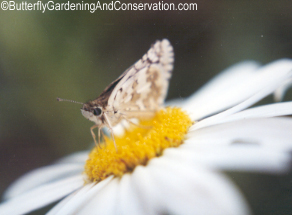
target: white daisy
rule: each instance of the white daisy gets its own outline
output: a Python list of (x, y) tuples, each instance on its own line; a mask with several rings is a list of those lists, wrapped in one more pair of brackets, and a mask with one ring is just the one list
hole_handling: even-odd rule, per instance
[[(219, 172), (223, 170), (280, 173), (288, 170), (291, 157), (289, 153), (292, 147), (292, 118), (278, 116), (292, 115), (292, 102), (284, 102), (249, 108), (268, 95), (276, 92), (276, 98), (282, 98), (292, 76), (292, 60), (280, 60), (262, 67), (254, 62), (245, 62), (232, 67), (221, 73), (195, 94), (183, 102), (173, 101), (168, 104), (181, 107), (187, 114), (177, 108), (168, 108), (167, 111), (162, 111), (152, 123), (158, 122), (156, 131), (142, 148), (135, 148), (134, 144), (142, 139), (141, 130), (136, 131), (138, 138), (133, 140), (131, 134), (123, 139), (125, 145), (117, 143), (119, 149), (117, 154), (112, 144), (107, 144), (107, 148), (103, 147), (103, 152), (97, 148), (91, 152), (88, 160), (88, 152), (80, 152), (65, 158), (52, 165), (35, 170), (27, 174), (14, 183), (7, 191), (5, 195), (5, 200), (0, 206), (0, 214), (22, 214), (35, 210), (58, 200), (63, 199), (47, 214), (186, 214), (250, 214), (249, 209), (239, 191), (227, 177)], [(130, 143), (131, 150), (126, 149)], [(196, 122), (189, 127), (191, 121)], [(94, 156), (98, 150), (98, 157)], [(163, 119), (165, 124), (161, 127)], [(182, 127), (187, 130), (181, 131)]]

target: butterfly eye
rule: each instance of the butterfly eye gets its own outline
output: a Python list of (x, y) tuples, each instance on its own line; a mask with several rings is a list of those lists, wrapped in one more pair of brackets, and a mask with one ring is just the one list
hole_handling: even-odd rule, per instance
[(101, 114), (102, 110), (100, 108), (97, 108), (93, 109), (93, 111), (94, 115), (99, 116)]

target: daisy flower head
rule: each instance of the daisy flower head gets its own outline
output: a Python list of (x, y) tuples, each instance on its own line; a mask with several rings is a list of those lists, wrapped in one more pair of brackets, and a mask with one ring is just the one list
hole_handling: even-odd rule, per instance
[(204, 86), (196, 93), (183, 101), (172, 101), (168, 103), (168, 107), (158, 112), (152, 120), (141, 121), (143, 126), (152, 125), (149, 130), (137, 127), (127, 130), (123, 135), (115, 137), (118, 151), (116, 152), (113, 142), (105, 137), (107, 144), (100, 147), (96, 147), (90, 152), (80, 152), (67, 157), (49, 166), (38, 169), (28, 173), (14, 183), (6, 192), (4, 201), (0, 206), (0, 214), (20, 214), (27, 213), (54, 202), (62, 200), (47, 213), (52, 214), (220, 214), (224, 215), (243, 214), (251, 214), (250, 210), (239, 190), (222, 171), (248, 171), (272, 173), (282, 173), (288, 171), (291, 158), (289, 152), (292, 147), (292, 119), (284, 116), (292, 115), (292, 102), (286, 102), (250, 107), (274, 92), (277, 98), (282, 98), (292, 76), (292, 60), (283, 59), (261, 67), (257, 62), (244, 62), (231, 67), (221, 73)]

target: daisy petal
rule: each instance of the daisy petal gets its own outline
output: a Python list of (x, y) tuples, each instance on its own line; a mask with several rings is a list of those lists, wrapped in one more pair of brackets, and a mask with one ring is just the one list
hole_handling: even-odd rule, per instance
[(230, 122), (238, 120), (256, 118), (264, 118), (280, 116), (291, 115), (292, 113), (292, 102), (283, 102), (285, 103), (272, 104), (248, 109), (235, 114), (229, 116), (219, 121), (218, 120), (218, 124), (223, 123)]
[(291, 89), (292, 83), (292, 79), (287, 80), (281, 87), (279, 87), (274, 93), (274, 100), (278, 102), (282, 101), (286, 92), (290, 87)]
[(206, 147), (190, 147), (183, 147), (178, 150), (171, 149), (165, 150), (165, 155), (170, 159), (175, 159), (179, 161), (187, 161), (194, 164), (199, 165), (206, 166), (217, 170), (240, 171), (258, 172), (269, 173), (283, 173), (287, 171), (290, 167), (291, 159), (291, 154), (284, 152), (276, 152), (270, 149), (264, 149), (252, 146), (244, 146), (222, 147), (216, 147), (212, 146)]
[(156, 204), (160, 206), (156, 213), (165, 214), (219, 214), (226, 215), (239, 214), (249, 214), (248, 209), (243, 199), (233, 184), (226, 178), (222, 175), (213, 171), (208, 171), (207, 168), (201, 168), (196, 165), (191, 165), (186, 162), (177, 162), (176, 160), (163, 158), (161, 159), (152, 159), (149, 165), (150, 173), (154, 179), (154, 184), (152, 185), (160, 191), (153, 194), (159, 200)]
[(64, 213), (64, 209), (67, 205), (73, 206), (75, 210), (75, 208), (71, 201), (73, 200), (74, 202), (74, 197), (76, 200), (76, 196), (81, 196), (85, 193), (87, 193), (89, 189), (90, 189), (95, 185), (93, 183), (87, 184), (78, 190), (72, 193), (68, 196), (62, 200), (47, 213), (46, 215), (53, 215), (57, 214), (61, 211), (63, 211), (62, 213), (65, 214), (69, 214), (70, 211), (66, 211), (66, 208), (65, 211)]
[(88, 158), (89, 151), (82, 151), (80, 152), (74, 153), (61, 159), (56, 162), (59, 163), (72, 163), (76, 164), (79, 163), (83, 165), (84, 165), (84, 163)]
[(117, 205), (117, 195), (119, 187), (119, 180), (118, 178), (114, 178), (105, 186), (100, 190), (94, 193), (96, 194), (90, 198), (86, 203), (78, 212), (74, 211), (75, 214), (77, 214), (84, 215), (82, 214), (92, 215), (99, 214), (108, 215), (113, 214), (117, 214), (116, 208), (115, 205)]
[(83, 170), (83, 165), (75, 164), (61, 164), (57, 165), (53, 165), (45, 167), (40, 168), (32, 171), (26, 174), (13, 183), (7, 190), (4, 195), (4, 199), (8, 199), (21, 194), (33, 188), (35, 188), (43, 184), (59, 179), (72, 176), (73, 175), (80, 174)]
[(157, 214), (156, 210), (157, 211), (159, 207), (159, 206), (156, 205), (159, 203), (157, 192), (159, 189), (152, 185), (154, 184), (153, 177), (150, 173), (149, 168), (142, 166), (137, 166), (132, 174), (131, 181), (133, 188), (137, 193), (141, 202), (143, 202), (142, 208), (143, 207), (144, 214), (153, 215)]
[(199, 145), (212, 145), (217, 146), (237, 144), (241, 143), (244, 144), (251, 144), (256, 145), (259, 147), (268, 147), (274, 150), (283, 151), (287, 151), (291, 150), (292, 146), (292, 134), (291, 130), (292, 124), (292, 119), (283, 117), (281, 118), (251, 119), (231, 122), (205, 128), (198, 130), (192, 131), (189, 135), (190, 139), (186, 140), (184, 146), (188, 145), (192, 146)]
[[(179, 156), (187, 159), (187, 156), (196, 162), (209, 164), (219, 168), (227, 169), (269, 172), (278, 172), (287, 171), (290, 165), (291, 160), (291, 156), (289, 153), (292, 148), (292, 132), (290, 131), (292, 126), (292, 120), (289, 118), (281, 118), (252, 119), (230, 122), (193, 131), (189, 135), (189, 139), (179, 148), (194, 153), (192, 155), (184, 151)], [(165, 154), (169, 153), (170, 149), (166, 150)]]
[(187, 100), (186, 100), (183, 98), (175, 98), (177, 99), (172, 99), (165, 102), (165, 107), (171, 106), (180, 107), (185, 107), (187, 102), (189, 101)]
[[(106, 179), (96, 184), (97, 183), (91, 183), (86, 185), (79, 190), (74, 193), (73, 193), (62, 201), (54, 208), (48, 213), (48, 215), (52, 215), (59, 214), (57, 215), (68, 214), (75, 214), (85, 206), (99, 191), (109, 184), (113, 178), (112, 176), (111, 176)], [(67, 201), (67, 198), (70, 198), (70, 201)]]
[(72, 193), (68, 196), (66, 197), (57, 204), (47, 213), (45, 214), (48, 215), (53, 215), (57, 214), (58, 210), (59, 212), (61, 208), (69, 202), (71, 201), (71, 200), (75, 195), (78, 191), (82, 190), (82, 188), (80, 188), (80, 189)]
[(274, 93), (274, 97), (275, 101), (279, 102), (282, 101), (283, 101), (285, 94), (288, 89), (292, 87), (292, 78), (291, 78), (287, 80), (286, 80), (284, 84), (277, 89)]
[[(192, 119), (196, 120), (225, 109), (243, 100), (237, 97), (239, 96), (231, 93), (230, 88), (236, 89), (242, 87), (240, 84), (245, 85), (241, 82), (248, 82), (255, 73), (255, 71), (261, 66), (257, 63), (252, 61), (243, 62), (230, 67), (219, 74), (206, 84), (193, 95), (184, 102), (184, 109), (188, 110), (192, 115)], [(226, 95), (223, 97), (220, 95)], [(196, 110), (195, 112), (192, 110)], [(228, 83), (228, 85), (225, 84)]]
[(126, 215), (131, 214), (136, 214), (143, 215), (143, 214), (147, 215), (146, 211), (142, 208), (142, 203), (139, 198), (140, 197), (136, 191), (137, 190), (133, 189), (133, 184), (131, 180), (131, 174), (125, 174), (121, 179), (119, 187), (120, 191), (118, 192), (117, 213), (115, 214), (122, 214)]
[[(216, 106), (216, 109), (217, 110), (204, 115), (210, 115), (223, 110), (222, 108), (222, 104), (225, 104), (225, 109), (234, 105), (238, 104), (228, 110), (207, 119), (207, 121), (215, 121), (220, 118), (230, 115), (246, 108), (254, 104), (263, 98), (272, 93), (278, 88), (284, 84), (287, 79), (291, 78), (292, 64), (292, 60), (280, 60), (269, 64), (259, 69), (250, 76), (250, 79), (242, 80), (238, 80), (239, 84), (234, 87), (230, 87), (230, 82), (224, 82), (226, 88), (224, 94), (222, 92), (212, 99), (208, 98), (208, 106), (203, 103), (195, 103), (191, 102), (192, 105), (188, 105), (186, 109), (190, 112), (194, 112), (191, 114), (191, 118), (195, 120), (203, 117), (196, 114), (198, 107), (204, 107), (208, 110), (215, 108), (211, 106)], [(200, 114), (200, 110), (198, 113)]]
[(62, 198), (77, 189), (81, 187), (84, 183), (82, 174), (77, 176), (72, 177), (48, 184), (44, 185), (29, 191), (12, 199), (4, 202), (0, 205), (0, 214), (6, 215), (15, 214), (24, 214), (47, 205), (56, 201)]
[(203, 127), (207, 127), (209, 125), (213, 125), (220, 124), (228, 122), (230, 122), (238, 120), (256, 118), (265, 118), (279, 116), (291, 115), (292, 113), (292, 102), (282, 102), (284, 103), (273, 104), (256, 107), (245, 110), (231, 115), (229, 115), (223, 118), (221, 117), (214, 120), (215, 116), (214, 117), (212, 121), (203, 120), (194, 125), (190, 130), (195, 130)]

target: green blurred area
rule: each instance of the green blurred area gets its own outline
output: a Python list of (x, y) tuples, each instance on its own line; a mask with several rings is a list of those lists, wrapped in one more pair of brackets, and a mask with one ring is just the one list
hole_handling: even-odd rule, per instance
[[(80, 114), (81, 105), (69, 103), (58, 103), (55, 99), (59, 97), (84, 102), (97, 97), (107, 85), (144, 54), (156, 39), (168, 38), (174, 47), (175, 55), (175, 67), (170, 86), (168, 98), (187, 97), (216, 74), (230, 65), (245, 60), (255, 60), (264, 64), (280, 58), (292, 58), (292, 5), (290, 1), (276, 1), (270, 0), (246, 1), (242, 0), (234, 1), (224, 0), (220, 1), (197, 1), (198, 11), (97, 11), (93, 14), (88, 11), (26, 11), (0, 11), (0, 175), (0, 194), (14, 180), (27, 171), (50, 163), (56, 159), (76, 151), (87, 149), (93, 143), (89, 128), (93, 125)], [(195, 2), (186, 0), (173, 2)]]

